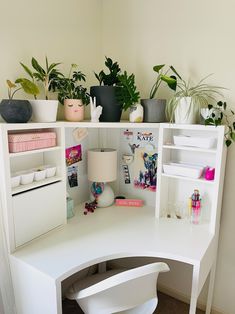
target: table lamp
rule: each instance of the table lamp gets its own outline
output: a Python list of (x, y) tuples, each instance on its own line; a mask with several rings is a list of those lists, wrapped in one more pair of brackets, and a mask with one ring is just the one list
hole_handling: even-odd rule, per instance
[(105, 148), (103, 149), (97, 148), (88, 150), (88, 180), (93, 182), (91, 186), (91, 199), (96, 201), (98, 207), (106, 207), (111, 206), (114, 202), (114, 193), (111, 187), (106, 182), (111, 182), (116, 180), (117, 176), (117, 152), (115, 149)]

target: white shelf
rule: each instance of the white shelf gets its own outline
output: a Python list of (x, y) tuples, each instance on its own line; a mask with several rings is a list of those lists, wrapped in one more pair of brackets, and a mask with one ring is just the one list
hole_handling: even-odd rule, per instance
[(165, 149), (180, 150), (182, 150), (195, 152), (206, 153), (210, 153), (214, 154), (216, 153), (216, 149), (208, 149), (196, 147), (184, 146), (179, 146), (175, 145), (171, 144), (173, 145), (163, 145), (164, 150)]
[(30, 190), (32, 190), (32, 189), (47, 185), (48, 184), (60, 181), (62, 180), (62, 177), (58, 176), (53, 176), (55, 177), (48, 178), (41, 181), (35, 181), (30, 184), (24, 185), (20, 185), (17, 187), (12, 189), (12, 195), (13, 195)]
[(181, 180), (185, 180), (188, 181), (201, 183), (210, 185), (214, 185), (214, 180), (212, 181), (206, 180), (202, 178), (197, 179), (188, 177), (173, 175), (168, 174), (164, 173), (161, 173), (162, 177), (172, 178)]
[(9, 157), (12, 158), (16, 157), (23, 156), (31, 154), (34, 154), (47, 152), (60, 150), (62, 148), (59, 146), (53, 146), (55, 147), (51, 147), (39, 149), (31, 150), (22, 152), (10, 153), (9, 152)]

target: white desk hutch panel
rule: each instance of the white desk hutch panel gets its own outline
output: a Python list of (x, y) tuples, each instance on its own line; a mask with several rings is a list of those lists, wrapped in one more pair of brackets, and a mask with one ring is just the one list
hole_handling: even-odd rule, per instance
[[(5, 226), (8, 243), (17, 308), (17, 314), (62, 314), (61, 295), (61, 284), (63, 280), (88, 266), (115, 258), (145, 256), (171, 259), (193, 265), (190, 314), (196, 313), (196, 305), (198, 296), (208, 275), (210, 274), (208, 301), (206, 314), (210, 314), (217, 249), (226, 152), (224, 141), (224, 127), (207, 127), (200, 125), (187, 125), (135, 123), (124, 122), (116, 123), (98, 123), (84, 122), (78, 123), (59, 122), (55, 123), (0, 124), (1, 138), (0, 144), (1, 158), (1, 196), (3, 200)], [(116, 195), (124, 195), (130, 198), (139, 198), (144, 200), (146, 206), (138, 208), (112, 206), (108, 208), (100, 208), (90, 215), (83, 215), (84, 203), (89, 197), (89, 183), (87, 179), (86, 158), (87, 148), (108, 147), (118, 149), (118, 179), (112, 184)], [(122, 155), (133, 155), (133, 146), (150, 145), (158, 153), (157, 192), (142, 190), (133, 187), (135, 172), (133, 163), (129, 165), (130, 184), (124, 183)], [(57, 147), (21, 153), (9, 153), (7, 137), (8, 133), (22, 130), (29, 131), (39, 129), (55, 130), (57, 136)], [(11, 189), (10, 173), (53, 163), (57, 168), (56, 176), (47, 181)], [(171, 162), (196, 164), (215, 168), (215, 179), (211, 181), (167, 174), (163, 170), (163, 165)], [(78, 187), (70, 188), (68, 184), (65, 162), (65, 148), (77, 145), (82, 144), (82, 161), (78, 162)], [(199, 189), (202, 199), (202, 217), (199, 225), (193, 225), (187, 215), (187, 200), (195, 188)], [(215, 137), (215, 144), (211, 149), (185, 146), (173, 145), (173, 138), (176, 135), (194, 136), (200, 138)], [(75, 217), (66, 221), (66, 196), (67, 190), (74, 200), (77, 208)], [(79, 143), (74, 140), (71, 132), (76, 128), (87, 128), (88, 136)], [(180, 219), (170, 218), (171, 206), (184, 208), (185, 212)], [(151, 140), (138, 141), (138, 135), (151, 134)]]

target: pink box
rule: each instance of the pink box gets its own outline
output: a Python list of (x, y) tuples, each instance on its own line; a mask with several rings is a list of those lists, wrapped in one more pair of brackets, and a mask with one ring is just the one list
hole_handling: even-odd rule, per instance
[(115, 205), (118, 206), (127, 206), (138, 207), (142, 207), (144, 204), (143, 200), (137, 199), (116, 199), (115, 201)]
[(8, 138), (9, 150), (10, 153), (20, 152), (39, 149), (44, 148), (56, 146), (56, 133), (52, 131), (43, 132), (39, 132), (35, 131), (36, 132), (26, 133), (28, 132), (20, 133), (14, 133), (8, 134)]

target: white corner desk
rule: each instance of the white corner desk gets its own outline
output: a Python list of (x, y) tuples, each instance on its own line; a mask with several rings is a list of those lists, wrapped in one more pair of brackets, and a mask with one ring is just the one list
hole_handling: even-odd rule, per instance
[[(187, 263), (193, 266), (190, 314), (196, 313), (197, 298), (208, 274), (213, 267), (213, 252), (216, 248), (216, 242), (214, 236), (208, 231), (208, 227), (204, 225), (193, 225), (183, 221), (165, 219), (157, 220), (154, 216), (154, 209), (144, 207), (136, 208), (111, 206), (113, 207), (97, 209), (93, 214), (83, 215), (83, 208), (78, 208), (76, 214), (67, 225), (41, 238), (22, 248), (10, 256), (12, 268), (15, 293), (18, 314), (62, 314), (61, 282), (73, 274), (91, 265), (116, 258), (141, 256), (166, 258)], [(207, 313), (210, 313), (209, 303)]]

